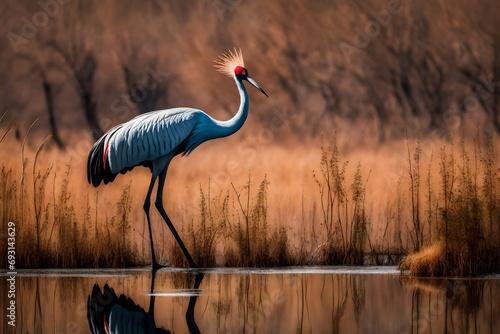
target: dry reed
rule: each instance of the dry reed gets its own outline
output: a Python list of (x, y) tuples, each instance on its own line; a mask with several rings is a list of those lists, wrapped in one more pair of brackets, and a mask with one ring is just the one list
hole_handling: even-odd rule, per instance
[[(411, 154), (409, 142), (403, 149), (402, 157), (395, 165), (400, 168), (400, 161), (412, 163), (411, 172), (396, 174), (389, 190), (384, 193), (383, 171), (386, 167), (373, 163), (368, 171), (360, 164), (351, 170), (335, 139), (300, 167), (305, 172), (296, 178), (264, 170), (275, 162), (252, 168), (251, 174), (240, 173), (224, 182), (216, 179), (198, 187), (197, 193), (181, 192), (167, 196), (167, 210), (195, 260), (203, 267), (238, 266), (258, 267), (321, 264), (394, 264), (411, 251), (419, 248), (423, 252), (407, 257), (400, 267), (416, 275), (458, 275), (498, 270), (500, 237), (499, 216), (499, 174), (492, 138), (482, 147), (476, 139), (473, 155), (469, 156), (463, 141), (458, 159), (451, 144), (441, 150), (439, 166), (433, 165), (434, 150), (430, 155), (417, 141), (415, 154)], [(83, 182), (80, 161), (70, 161), (62, 168), (43, 155), (61, 154), (41, 146), (23, 154), (22, 164), (4, 162), (0, 170), (1, 220), (16, 222), (18, 268), (70, 267), (122, 267), (144, 265), (150, 263), (148, 241), (141, 204), (144, 182), (122, 183), (128, 179), (122, 177), (114, 183), (114, 193), (111, 187), (95, 190)], [(152, 209), (154, 238), (160, 262), (168, 265), (185, 266), (185, 259), (158, 214)], [(169, 188), (177, 192), (186, 178), (204, 179), (191, 170), (182, 178), (175, 167), (171, 172)], [(148, 175), (134, 171), (130, 174), (141, 180)], [(319, 161), (318, 172), (306, 169)], [(268, 147), (269, 155), (277, 154), (277, 148)], [(190, 196), (193, 200), (192, 207), (184, 199)], [(220, 160), (213, 160), (214, 167), (220, 165)], [(207, 154), (189, 159), (202, 159)], [(427, 172), (419, 166), (425, 163)], [(2, 250), (7, 246), (2, 238)], [(296, 190), (301, 183), (302, 193)], [(180, 201), (185, 204), (171, 206)], [(5, 268), (5, 258), (0, 263)]]

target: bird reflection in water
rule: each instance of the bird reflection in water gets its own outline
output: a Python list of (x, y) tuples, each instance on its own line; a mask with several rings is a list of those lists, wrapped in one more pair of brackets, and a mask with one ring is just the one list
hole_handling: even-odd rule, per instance
[[(156, 326), (154, 315), (154, 308), (156, 295), (154, 291), (155, 278), (156, 270), (152, 274), (149, 310), (147, 312), (130, 298), (123, 294), (119, 296), (115, 293), (114, 289), (105, 284), (102, 291), (98, 284), (94, 285), (92, 291), (87, 300), (87, 318), (91, 332), (94, 334), (131, 333), (171, 333), (170, 331)], [(190, 333), (200, 333), (194, 317), (194, 311), (199, 293), (198, 289), (203, 279), (204, 273), (196, 273), (193, 291), (191, 295), (186, 313), (186, 321), (188, 329)]]

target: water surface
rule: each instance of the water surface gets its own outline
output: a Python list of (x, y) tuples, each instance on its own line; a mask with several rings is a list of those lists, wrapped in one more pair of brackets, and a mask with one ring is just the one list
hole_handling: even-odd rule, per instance
[[(153, 276), (150, 270), (145, 268), (126, 270), (57, 270), (19, 271), (16, 280), (16, 327), (9, 326), (5, 314), (9, 301), (5, 293), (1, 301), (3, 333), (91, 333), (90, 323), (103, 315), (99, 312), (114, 305), (114, 314), (126, 314), (133, 304), (134, 315), (145, 326), (167, 330), (176, 333), (200, 332), (205, 333), (496, 333), (500, 325), (500, 276), (488, 276), (472, 279), (407, 280), (401, 278), (395, 267), (309, 267), (285, 269), (236, 269), (206, 270), (201, 275), (190, 270), (162, 269)], [(7, 277), (3, 273), (1, 291), (8, 291)], [(116, 317), (124, 322), (131, 321), (132, 316)], [(112, 300), (110, 291), (116, 292), (116, 300)]]

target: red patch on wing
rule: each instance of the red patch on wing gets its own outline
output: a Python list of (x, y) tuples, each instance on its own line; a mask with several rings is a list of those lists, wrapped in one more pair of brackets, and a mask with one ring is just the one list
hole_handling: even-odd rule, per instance
[(110, 333), (109, 326), (108, 322), (106, 318), (106, 314), (103, 315), (104, 328), (106, 333)]
[(103, 164), (104, 168), (106, 168), (107, 158), (109, 150), (109, 142), (107, 142), (105, 146), (104, 152), (103, 155)]

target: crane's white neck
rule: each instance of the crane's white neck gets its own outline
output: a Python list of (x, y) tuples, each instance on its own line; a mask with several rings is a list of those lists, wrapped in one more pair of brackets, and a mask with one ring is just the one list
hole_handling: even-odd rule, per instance
[(248, 115), (249, 105), (249, 100), (247, 92), (242, 80), (235, 77), (235, 81), (240, 95), (240, 105), (238, 110), (236, 114), (230, 120), (224, 121), (215, 120), (217, 127), (217, 138), (224, 137), (231, 135), (240, 129), (243, 125), (246, 120)]

